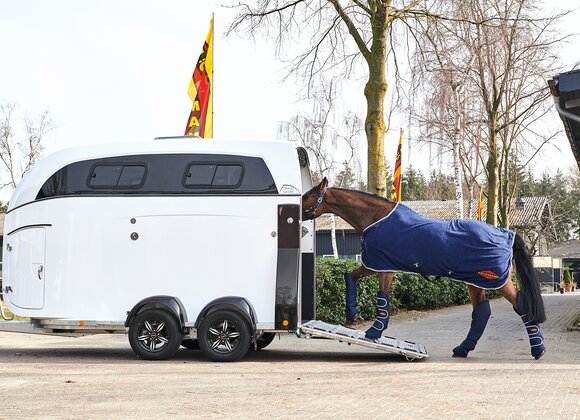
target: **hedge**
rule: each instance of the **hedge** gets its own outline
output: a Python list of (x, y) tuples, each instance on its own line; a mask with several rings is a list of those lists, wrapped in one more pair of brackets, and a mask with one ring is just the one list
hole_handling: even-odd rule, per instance
[[(405, 273), (396, 273), (393, 282), (390, 298), (392, 312), (403, 310), (426, 310), (469, 303), (469, 300), (465, 284), (445, 278), (426, 280), (422, 276)], [(333, 323), (345, 323), (345, 284), (343, 276), (344, 271), (352, 271), (361, 264), (352, 259), (339, 259), (317, 258), (317, 277), (316, 304), (317, 319)], [(378, 290), (378, 276), (374, 275), (365, 278), (358, 282), (357, 288), (359, 307), (362, 317), (366, 320), (374, 320), (376, 308), (376, 294)], [(500, 295), (495, 291), (486, 291), (486, 297), (491, 298)]]

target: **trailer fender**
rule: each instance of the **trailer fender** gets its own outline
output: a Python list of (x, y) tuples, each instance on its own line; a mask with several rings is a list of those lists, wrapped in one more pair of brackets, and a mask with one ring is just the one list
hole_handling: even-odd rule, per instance
[(181, 301), (177, 297), (160, 295), (158, 296), (152, 296), (144, 299), (137, 303), (129, 313), (125, 322), (125, 327), (129, 327), (134, 318), (142, 311), (150, 309), (162, 309), (171, 313), (178, 321), (182, 330), (184, 329), (186, 321), (188, 322), (186, 311)]
[(256, 321), (255, 311), (248, 300), (242, 297), (232, 296), (228, 296), (215, 299), (206, 305), (197, 317), (195, 325), (198, 329), (204, 318), (213, 312), (224, 309), (227, 310), (231, 310), (236, 312), (243, 316), (252, 330), (251, 333), (255, 337)]

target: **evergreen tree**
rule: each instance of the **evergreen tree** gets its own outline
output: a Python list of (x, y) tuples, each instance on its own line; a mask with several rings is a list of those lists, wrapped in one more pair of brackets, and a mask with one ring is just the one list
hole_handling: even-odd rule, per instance
[(428, 190), (427, 199), (432, 200), (455, 200), (455, 187), (453, 177), (449, 175), (445, 174), (441, 172), (437, 172), (433, 171), (430, 176), (428, 184)]
[(405, 201), (409, 201), (426, 200), (428, 187), (425, 179), (423, 175), (420, 171), (415, 170), (412, 166), (409, 166), (403, 174), (402, 179), (402, 197)]

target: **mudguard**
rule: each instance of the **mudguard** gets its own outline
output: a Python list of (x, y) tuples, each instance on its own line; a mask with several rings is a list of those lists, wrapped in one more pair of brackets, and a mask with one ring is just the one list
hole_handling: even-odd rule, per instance
[(245, 318), (252, 330), (252, 334), (254, 334), (256, 323), (256, 319), (255, 312), (251, 304), (245, 298), (236, 296), (228, 296), (215, 299), (206, 305), (199, 314), (195, 324), (197, 329), (205, 317), (218, 310), (229, 310), (237, 312)]
[(133, 319), (141, 312), (148, 309), (163, 309), (173, 314), (180, 324), (181, 329), (183, 329), (185, 324), (188, 320), (186, 311), (181, 301), (177, 297), (171, 296), (160, 295), (156, 296), (152, 296), (144, 299), (137, 303), (129, 313), (125, 322), (125, 327), (129, 327)]

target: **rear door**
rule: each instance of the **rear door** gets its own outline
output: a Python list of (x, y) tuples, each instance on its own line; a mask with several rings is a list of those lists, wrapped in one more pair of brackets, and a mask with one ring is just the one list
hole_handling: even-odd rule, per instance
[(7, 244), (9, 244), (11, 249), (9, 253), (8, 269), (6, 282), (11, 288), (11, 292), (6, 295), (11, 303), (19, 307), (27, 309), (42, 309), (44, 305), (45, 281), (46, 268), (45, 265), (45, 251), (46, 231), (44, 227), (32, 227), (17, 231), (8, 236)]

